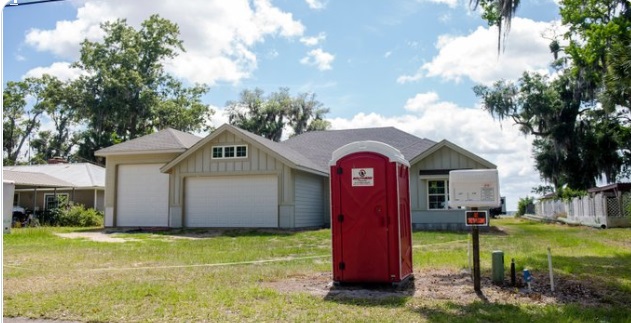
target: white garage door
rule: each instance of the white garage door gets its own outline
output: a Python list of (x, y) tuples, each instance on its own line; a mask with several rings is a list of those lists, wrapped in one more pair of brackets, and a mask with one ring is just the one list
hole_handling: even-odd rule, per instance
[(160, 164), (141, 164), (137, 165), (121, 165), (118, 167), (117, 190), (117, 217), (116, 226), (122, 226), (163, 227), (168, 226), (168, 200), (169, 178), (168, 174), (161, 173), (159, 169), (162, 165)]
[(278, 217), (277, 176), (261, 175), (254, 176), (191, 177), (186, 179), (185, 196), (185, 226), (190, 227), (278, 227)]

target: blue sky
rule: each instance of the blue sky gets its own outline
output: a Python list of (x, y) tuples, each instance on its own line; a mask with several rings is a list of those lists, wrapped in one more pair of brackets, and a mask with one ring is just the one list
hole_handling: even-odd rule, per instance
[(67, 66), (77, 60), (82, 39), (99, 40), (101, 36), (98, 24), (105, 20), (124, 18), (134, 27), (155, 13), (178, 24), (187, 51), (165, 65), (168, 71), (189, 84), (200, 82), (210, 85), (211, 90), (204, 100), (218, 111), (212, 122), (218, 126), (228, 120), (222, 111), (226, 101), (237, 99), (239, 91), (260, 87), (268, 93), (287, 86), (292, 93), (313, 92), (332, 112), (327, 116), (335, 129), (393, 126), (418, 136), (438, 141), (446, 139), (498, 165), (502, 195), (507, 196), (508, 209), (515, 209), (518, 198), (531, 194), (531, 187), (541, 184), (531, 159), (531, 138), (522, 136), (510, 122), (497, 122), (481, 109), (471, 89), (476, 84), (488, 84), (499, 79), (516, 80), (524, 70), (547, 72), (551, 58), (544, 35), (550, 35), (558, 23), (558, 5), (552, 0), (523, 1), (501, 55), (497, 53), (497, 30), (489, 27), (470, 7), (468, 0), (396, 0), (391, 1), (323, 0), (190, 0), (186, 1), (164, 0), (110, 0), (104, 1), (68, 0), (64, 1), (4, 8), (2, 19), (2, 82), (48, 73), (64, 78), (76, 77), (77, 73)]

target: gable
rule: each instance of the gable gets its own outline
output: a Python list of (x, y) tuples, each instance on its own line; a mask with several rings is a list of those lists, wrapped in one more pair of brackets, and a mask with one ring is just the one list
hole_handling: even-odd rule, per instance
[(421, 170), (443, 170), (466, 169), (493, 169), (497, 168), (495, 165), (480, 157), (456, 145), (445, 140), (442, 141), (413, 160), (411, 164), (414, 164), (416, 169)]
[[(216, 170), (221, 171), (262, 171), (279, 168), (268, 166), (275, 163), (280, 163), (290, 167), (325, 176), (325, 171), (321, 170), (309, 160), (300, 154), (281, 144), (253, 134), (230, 125), (224, 124), (219, 128), (160, 169), (164, 172), (168, 172), (174, 168), (180, 167), (187, 170), (193, 170), (197, 172), (203, 172)], [(219, 145), (241, 145), (247, 145), (248, 157), (222, 160), (212, 159), (212, 147)]]
[[(228, 131), (224, 131), (215, 136), (210, 140), (198, 147), (190, 154), (178, 162), (176, 166), (180, 173), (206, 173), (229, 172), (258, 172), (277, 171), (283, 168), (283, 162), (271, 153), (260, 148), (256, 145), (233, 133)], [(247, 146), (247, 156), (242, 158), (213, 158), (213, 147), (225, 147), (228, 146)]]

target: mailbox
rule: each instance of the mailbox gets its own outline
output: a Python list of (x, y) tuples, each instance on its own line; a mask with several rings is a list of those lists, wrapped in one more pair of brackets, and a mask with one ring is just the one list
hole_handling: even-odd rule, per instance
[(401, 284), (413, 276), (412, 259), (411, 222), (409, 184), (409, 164), (398, 150), (384, 143), (373, 141), (362, 141), (349, 144), (334, 151), (330, 165), (330, 176), (333, 276), (335, 283), (386, 283)]
[(498, 171), (495, 169), (480, 169), (476, 170), (460, 170), (450, 171), (449, 176), (449, 206), (454, 207), (499, 207), (501, 203), (499, 192), (499, 186)]

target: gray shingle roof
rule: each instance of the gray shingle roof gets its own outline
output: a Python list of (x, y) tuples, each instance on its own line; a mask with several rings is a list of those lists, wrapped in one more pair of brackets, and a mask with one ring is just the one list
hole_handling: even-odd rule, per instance
[(81, 188), (89, 188), (98, 187), (103, 188), (105, 185), (105, 168), (87, 163), (75, 163), (73, 164), (51, 164), (35, 165), (13, 166), (4, 166), (2, 171), (9, 171), (22, 173), (26, 174), (30, 173), (38, 175), (45, 175), (46, 178), (51, 177), (60, 181), (60, 185), (52, 185), (58, 186)]
[(139, 152), (168, 151), (183, 151), (189, 148), (203, 138), (187, 133), (170, 128), (166, 128), (155, 133), (117, 144), (112, 146), (101, 149), (95, 152), (95, 155), (100, 156), (106, 156), (112, 154), (119, 154)]
[(73, 184), (43, 173), (15, 171), (3, 169), (3, 180), (7, 180), (15, 182), (16, 185), (32, 186), (37, 187), (73, 187)]
[(253, 140), (273, 151), (292, 162), (296, 165), (324, 172), (328, 172), (328, 166), (323, 168), (291, 147), (282, 143), (278, 143), (258, 135), (249, 132), (234, 126), (230, 126), (244, 135)]
[(317, 131), (305, 133), (291, 138), (283, 142), (282, 145), (290, 148), (314, 163), (321, 169), (328, 171), (328, 164), (331, 158), (332, 152), (341, 147), (352, 142), (370, 140), (383, 142), (398, 149), (404, 155), (405, 159), (409, 161), (437, 143), (434, 141), (417, 137), (393, 127), (385, 127), (383, 128), (371, 128), (340, 130)]

